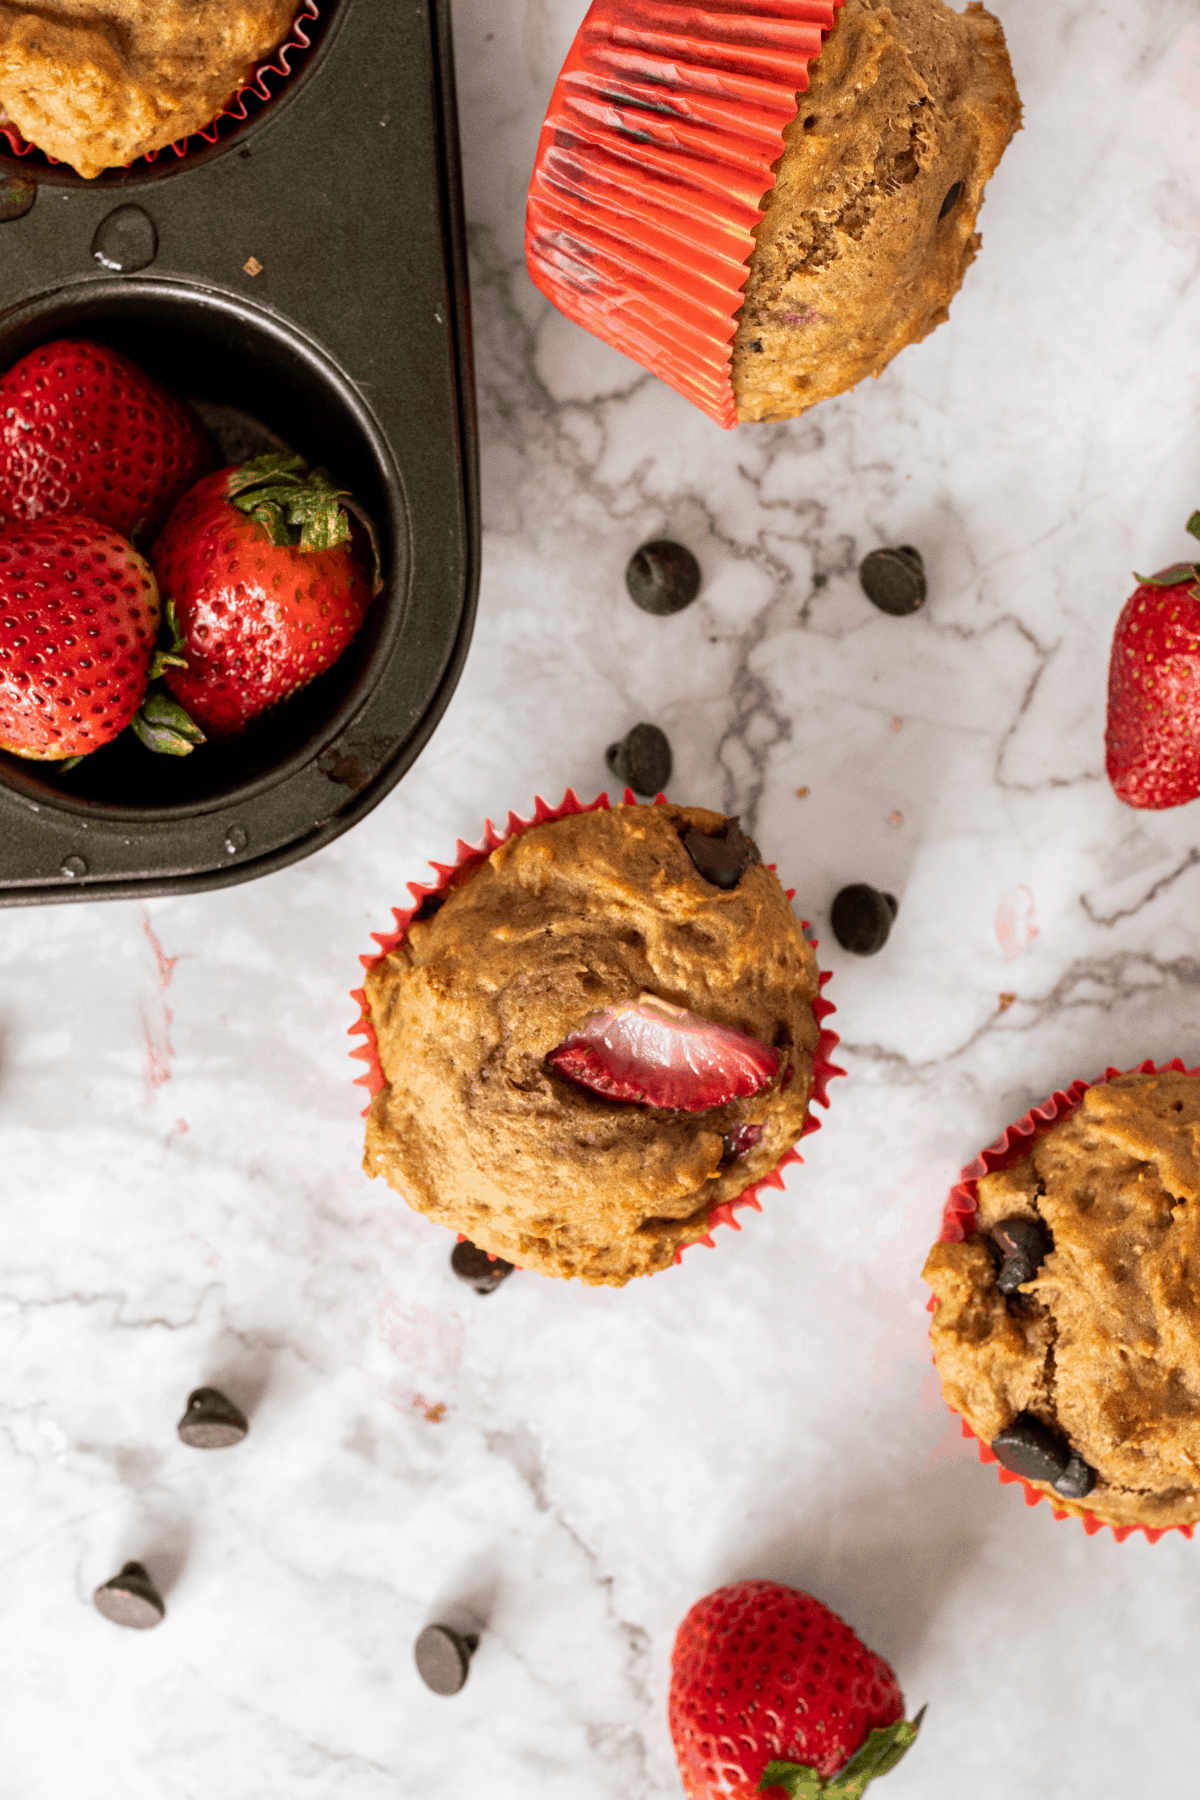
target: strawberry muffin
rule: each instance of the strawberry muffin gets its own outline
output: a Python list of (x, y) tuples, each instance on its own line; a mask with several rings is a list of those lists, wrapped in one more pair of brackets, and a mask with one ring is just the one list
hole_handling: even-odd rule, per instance
[(501, 1258), (545, 1274), (616, 1286), (670, 1265), (680, 1247), (707, 1235), (711, 1212), (775, 1169), (805, 1128), (819, 1039), (815, 956), (777, 878), (733, 819), (702, 809), (659, 804), (584, 811), (533, 826), (499, 845), (458, 885), (424, 903), (400, 943), (368, 968), (364, 996), (384, 1081), (368, 1116), (365, 1168), (388, 1181), (411, 1206)]
[(268, 55), (283, 42), (304, 0), (129, 0), (42, 0), (37, 6), (19, 3), (0, 4), (0, 124), (13, 124), (26, 141), (90, 179), (205, 128)]
[(1200, 1258), (1200, 1079), (1180, 1068), (1150, 1068), (1087, 1086), (1076, 1109), (1035, 1139), (1029, 1154), (976, 1180), (977, 1205), (962, 1241), (939, 1241), (931, 1251), (923, 1274), (937, 1297), (930, 1334), (945, 1398), (1005, 1467), (1048, 1496), (1057, 1507), (1120, 1528), (1190, 1526), (1200, 1520), (1200, 1298), (1194, 1281)]

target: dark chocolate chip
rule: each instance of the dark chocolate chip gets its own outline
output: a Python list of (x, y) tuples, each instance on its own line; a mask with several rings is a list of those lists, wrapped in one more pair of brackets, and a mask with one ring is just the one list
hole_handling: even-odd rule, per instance
[(867, 596), (878, 609), (892, 616), (906, 616), (919, 609), (927, 597), (927, 582), (920, 553), (912, 546), (876, 549), (865, 556), (859, 566), (859, 581)]
[(221, 1449), (240, 1442), (248, 1435), (249, 1423), (243, 1412), (220, 1391), (212, 1387), (202, 1387), (190, 1393), (185, 1413), (176, 1426), (178, 1435), (185, 1444), (199, 1449)]
[(654, 724), (642, 722), (634, 726), (619, 743), (610, 744), (606, 752), (606, 765), (617, 779), (636, 793), (645, 796), (653, 796), (663, 791), (671, 778), (672, 756), (669, 742), (662, 730)]
[(992, 1452), (1003, 1466), (1022, 1478), (1056, 1484), (1064, 1478), (1071, 1460), (1071, 1451), (1064, 1438), (1057, 1432), (1028, 1413), (1022, 1413), (991, 1442)]
[(711, 884), (725, 891), (734, 889), (748, 868), (762, 860), (755, 842), (741, 830), (739, 815), (726, 819), (721, 833), (709, 835), (692, 824), (681, 835), (683, 845), (699, 874)]
[(118, 1575), (98, 1588), (93, 1596), (96, 1609), (111, 1622), (127, 1628), (142, 1630), (150, 1629), (159, 1624), (165, 1614), (165, 1605), (145, 1567), (135, 1560), (125, 1564)]
[(492, 1293), (514, 1270), (513, 1264), (498, 1257), (490, 1257), (488, 1253), (468, 1240), (464, 1240), (457, 1243), (451, 1254), (450, 1262), (453, 1272), (458, 1278), (472, 1286), (477, 1294), (484, 1295)]
[(1097, 1482), (1097, 1472), (1076, 1452), (1072, 1451), (1065, 1471), (1053, 1484), (1057, 1493), (1068, 1499), (1082, 1499), (1091, 1492)]
[(414, 1644), (414, 1657), (418, 1672), (427, 1687), (438, 1695), (451, 1696), (461, 1691), (467, 1680), (471, 1658), (479, 1642), (478, 1635), (459, 1633), (447, 1625), (433, 1624), (423, 1629)]
[(947, 192), (942, 203), (938, 216), (939, 220), (944, 219), (955, 207), (963, 191), (963, 182), (960, 180), (952, 185)]
[(764, 347), (761, 339), (756, 339), (750, 343), (749, 347), (751, 351), (758, 353), (763, 353)]
[(1037, 1222), (1019, 1216), (1000, 1221), (989, 1234), (1001, 1259), (996, 1283), (1002, 1293), (1012, 1294), (1024, 1283), (1032, 1280), (1052, 1248), (1048, 1232)]
[(654, 540), (641, 546), (629, 561), (625, 575), (626, 587), (635, 604), (645, 612), (659, 616), (671, 615), (684, 609), (696, 599), (701, 583), (701, 571), (696, 558), (685, 546), (669, 540)]
[(723, 1147), (722, 1164), (728, 1165), (746, 1156), (761, 1140), (763, 1133), (762, 1124), (743, 1123), (734, 1126), (722, 1138)]
[(835, 897), (831, 910), (831, 925), (836, 938), (841, 947), (857, 955), (873, 955), (883, 948), (898, 910), (898, 904), (894, 896), (877, 890), (864, 882), (845, 886)]

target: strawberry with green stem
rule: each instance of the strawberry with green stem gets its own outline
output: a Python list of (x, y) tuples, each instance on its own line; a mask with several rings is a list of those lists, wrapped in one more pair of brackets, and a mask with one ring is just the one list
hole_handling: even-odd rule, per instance
[(771, 1581), (751, 1579), (720, 1588), (694, 1605), (679, 1628), (673, 1650), (668, 1722), (688, 1800), (749, 1800), (762, 1793), (776, 1800), (859, 1800), (869, 1783), (892, 1770), (917, 1737), (924, 1711), (906, 1722), (902, 1694), (891, 1669), (839, 1617), (814, 1597)]
[[(1148, 577), (1137, 577), (1140, 584), (1125, 605), (1115, 628), (1109, 666), (1106, 741), (1106, 770), (1113, 789), (1125, 804), (1142, 809), (1167, 809), (1200, 797), (1200, 563), (1179, 563)], [(1200, 538), (1200, 511), (1189, 518), (1187, 531)]]
[(153, 564), (161, 590), (173, 604), (180, 634), (179, 657), (163, 670), (172, 696), (211, 737), (230, 738), (330, 667), (350, 644), (382, 584), (375, 528), (348, 490), (337, 486), (323, 469), (309, 470), (302, 458), (273, 453), (204, 478), (177, 505), (153, 550)]

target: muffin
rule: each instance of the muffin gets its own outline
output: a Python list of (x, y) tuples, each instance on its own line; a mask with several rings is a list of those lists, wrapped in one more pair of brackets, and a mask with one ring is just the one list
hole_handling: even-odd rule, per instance
[(304, 0), (111, 0), (51, 0), (35, 7), (12, 0), (0, 6), (0, 122), (12, 125), (31, 144), (89, 178), (182, 139), (204, 128), (252, 77), (257, 65), (283, 43)]
[(947, 1212), (947, 1232), (963, 1232), (960, 1240), (935, 1243), (923, 1272), (936, 1297), (930, 1336), (945, 1398), (1002, 1464), (1060, 1509), (1123, 1530), (1189, 1528), (1200, 1518), (1200, 1297), (1194, 1280), (1200, 1258), (1200, 1080), (1177, 1064), (1158, 1072), (1148, 1064), (1058, 1099), (1067, 1115), (1037, 1134), (1026, 1154), (984, 1155), (987, 1168)]
[(805, 9), (827, 30), (770, 12), (711, 16), (704, 27), (684, 0), (595, 0), (559, 79), (545, 123), (528, 200), (526, 243), (531, 278), (564, 313), (648, 367), (725, 425), (788, 418), (882, 370), (897, 352), (941, 324), (981, 241), (974, 226), (984, 188), (1022, 117), (1001, 27), (975, 0), (959, 15), (937, 0), (853, 0)]
[(380, 1085), (368, 1114), (364, 1168), (388, 1181), (411, 1206), (500, 1258), (545, 1274), (613, 1286), (669, 1266), (683, 1246), (706, 1237), (716, 1213), (775, 1170), (807, 1127), (809, 1105), (832, 1070), (822, 1055), (820, 980), (813, 951), (777, 878), (735, 821), (706, 810), (659, 803), (607, 808), (607, 802), (517, 829), (488, 853), (467, 858), (449, 885), (420, 904), (396, 943), (370, 964), (364, 986), (365, 1014), (374, 1038)]

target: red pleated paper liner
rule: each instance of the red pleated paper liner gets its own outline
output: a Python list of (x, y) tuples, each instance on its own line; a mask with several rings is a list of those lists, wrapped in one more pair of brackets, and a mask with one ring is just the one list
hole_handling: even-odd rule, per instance
[[(293, 53), (310, 49), (311, 41), (306, 29), (321, 15), (318, 0), (304, 0), (286, 41), (274, 52), (271, 60), (257, 67), (250, 81), (237, 91), (209, 124), (200, 131), (159, 150), (150, 151), (127, 166), (135, 169), (153, 164), (167, 148), (178, 158), (185, 157), (189, 147), (200, 141), (211, 145), (218, 140), (220, 122), (226, 118), (243, 122), (248, 116), (246, 101), (253, 96), (265, 103), (273, 98), (278, 84), (289, 78), (292, 72), (289, 59)], [(6, 139), (13, 154), (22, 157), (37, 153), (49, 166), (59, 166), (58, 160), (24, 140), (14, 125), (0, 122), (0, 138)], [(267, 80), (274, 77), (274, 85)]]
[[(1171, 1071), (1200, 1077), (1200, 1068), (1188, 1070), (1178, 1057), (1161, 1066), (1147, 1060), (1128, 1072), (1109, 1066), (1095, 1082), (1076, 1080), (1065, 1090), (1058, 1090), (1007, 1130), (963, 1169), (945, 1204), (938, 1242), (962, 1242), (973, 1228), (978, 1206), (977, 1184), (980, 1177), (1011, 1166), (1029, 1154), (1037, 1139), (1078, 1108), (1088, 1087), (1107, 1082), (1122, 1073), (1160, 1073)], [(1053, 1496), (1003, 1467), (988, 1446), (959, 1414), (963, 1437), (976, 1440), (980, 1462), (994, 1464), (1001, 1483), (1021, 1485), (1027, 1507), (1049, 1499), (1055, 1519), (1077, 1518), (1091, 1537), (1107, 1525), (1119, 1543), (1138, 1530), (1153, 1544), (1168, 1531), (1177, 1531), (1191, 1539), (1195, 1526), (1184, 1525), (1155, 1528), (1143, 1525), (1114, 1526), (1087, 1511), (1073, 1512), (1053, 1504)], [(938, 1303), (935, 1296), (927, 1304), (931, 1314)]]
[(730, 375), (730, 351), (762, 196), (772, 188), (785, 128), (796, 116), (798, 99), (840, 0), (594, 0), (562, 68), (543, 127), (528, 197), (525, 251), (531, 279), (564, 314), (655, 373), (727, 429), (738, 423)]
[[(379, 950), (359, 959), (367, 970), (404, 940), (416, 913), (427, 898), (462, 884), (496, 847), (536, 825), (575, 814), (610, 809), (609, 796), (604, 792), (589, 804), (582, 803), (570, 788), (557, 808), (537, 796), (532, 817), (523, 818), (510, 810), (505, 826), (499, 829), (488, 819), (482, 839), (476, 845), (457, 840), (454, 863), (430, 863), (437, 879), (427, 884), (408, 883), (412, 904), (407, 909), (393, 908), (394, 929), (386, 933), (372, 933)], [(828, 1082), (846, 1072), (829, 1060), (840, 1039), (822, 1023), (836, 1008), (819, 993), (811, 1004), (819, 1027), (818, 1047), (813, 1055), (813, 1082), (809, 1109), (800, 1137), (821, 1128), (810, 1107), (813, 1101), (828, 1109)], [(759, 1194), (763, 1189), (784, 1187), (780, 1171), (791, 1163), (803, 1161), (795, 1148), (790, 1148), (773, 1171), (748, 1186), (741, 1194), (711, 1210), (708, 1234), (694, 1242), (714, 1248), (711, 1229), (723, 1224), (740, 1231), (734, 1212), (746, 1207), (761, 1212)], [(365, 1064), (364, 1071), (354, 1080), (367, 1088), (372, 1099), (385, 1084), (364, 987), (350, 994), (359, 1008), (359, 1018), (349, 1029), (350, 1035), (360, 1035), (366, 1040), (349, 1054)], [(638, 804), (632, 789), (625, 788), (622, 804)], [(829, 981), (831, 972), (818, 972), (819, 988)], [(677, 1264), (685, 1247), (678, 1246), (674, 1260)], [(655, 804), (665, 804), (665, 796), (658, 795)], [(786, 890), (789, 901), (795, 890)]]

